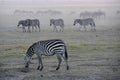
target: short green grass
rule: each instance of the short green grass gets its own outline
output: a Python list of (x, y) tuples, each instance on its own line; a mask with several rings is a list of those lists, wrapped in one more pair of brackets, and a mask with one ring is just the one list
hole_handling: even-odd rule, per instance
[[(10, 31), (12, 32), (1, 32), (0, 36), (3, 36), (0, 39), (0, 80), (20, 80), (18, 79), (27, 80), (37, 80), (41, 79), (45, 80), (49, 80), (50, 78), (54, 80), (79, 80), (77, 79), (86, 80), (116, 80), (113, 76), (120, 76), (115, 73), (119, 73), (118, 68), (119, 70), (119, 66), (120, 56), (119, 54), (120, 50), (120, 44), (114, 40), (113, 36), (110, 36), (102, 34), (102, 32), (95, 33), (100, 36), (96, 37), (95, 36), (93, 32), (77, 32), (71, 31), (72, 33), (67, 32), (59, 33), (50, 32), (30, 33), (14, 32)], [(68, 60), (70, 68), (69, 72), (68, 70), (67, 72), (65, 65), (64, 60), (59, 71), (55, 71), (55, 69), (58, 63), (56, 56), (46, 57), (42, 57), (44, 68), (41, 72), (36, 70), (38, 61), (37, 61), (36, 57), (30, 62), (33, 62), (33, 64), (31, 64), (29, 69), (27, 73), (25, 69), (24, 71), (24, 55), (29, 47), (31, 45), (35, 42), (41, 40), (51, 39), (52, 38), (59, 38), (64, 40), (66, 44), (68, 52), (68, 56), (69, 56)], [(109, 34), (109, 32), (107, 33), (106, 31), (106, 34)], [(92, 36), (92, 38), (88, 37), (91, 36)], [(110, 41), (108, 40), (106, 39), (110, 39)], [(18, 75), (19, 73), (19, 77)]]

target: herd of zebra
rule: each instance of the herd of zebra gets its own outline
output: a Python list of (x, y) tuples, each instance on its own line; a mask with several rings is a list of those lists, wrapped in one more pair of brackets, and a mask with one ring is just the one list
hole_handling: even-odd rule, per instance
[[(66, 45), (63, 40), (59, 39), (52, 39), (48, 40), (45, 40), (36, 42), (31, 45), (28, 49), (26, 53), (24, 58), (25, 64), (25, 68), (28, 68), (30, 63), (30, 61), (33, 55), (36, 54), (38, 58), (38, 65), (37, 70), (38, 70), (42, 71), (43, 69), (42, 57), (43, 55), (46, 56), (51, 56), (56, 55), (56, 56), (58, 60), (58, 65), (56, 69), (57, 70), (59, 69), (61, 65), (62, 59), (63, 58), (66, 64), (66, 69), (69, 70), (68, 59), (68, 57)], [(92, 30), (96, 31), (95, 27), (96, 27), (94, 20), (93, 16), (94, 17), (97, 17), (98, 15), (100, 16), (104, 16), (105, 18), (105, 13), (104, 13), (100, 11), (98, 12), (100, 13), (94, 12), (95, 13), (87, 12), (88, 11), (81, 13), (80, 16), (83, 17), (84, 17), (84, 19), (75, 19), (73, 23), (74, 27), (76, 24), (80, 24), (79, 25), (84, 27), (85, 31), (86, 29), (87, 31), (86, 26), (90, 25), (91, 26), (91, 30)], [(27, 19), (25, 20), (21, 20), (19, 21), (17, 26), (20, 27), (18, 26), (22, 25), (23, 32), (32, 32), (31, 31), (30, 27), (31, 28), (32, 26), (32, 31), (34, 31), (34, 27), (36, 32), (38, 28), (39, 30), (38, 29), (39, 33), (41, 31), (40, 28), (41, 30), (40, 25), (40, 21), (37, 19)], [(64, 30), (64, 25), (65, 27), (64, 20), (62, 19), (50, 19), (50, 26), (51, 26), (55, 27), (53, 28), (53, 32), (56, 32), (54, 31), (58, 32), (57, 26), (61, 27), (60, 28), (60, 31), (63, 32)], [(26, 31), (26, 26), (29, 29)], [(87, 17), (88, 17), (90, 18), (85, 18)]]
[(27, 19), (25, 20), (21, 20), (19, 21), (17, 26), (23, 25), (22, 26), (23, 32), (26, 32), (26, 29), (24, 28), (28, 27), (28, 32), (31, 32), (30, 28), (31, 26), (33, 31), (35, 27), (35, 31), (37, 31), (37, 26), (39, 29), (39, 33), (40, 31), (40, 21), (37, 19)]
[(97, 19), (97, 18), (101, 18), (101, 17), (105, 18), (106, 17), (106, 13), (103, 11), (100, 10), (96, 11), (92, 11), (94, 12), (86, 11), (80, 13), (80, 17), (87, 18), (89, 17)]
[[(21, 20), (19, 21), (17, 26), (19, 27), (21, 24), (23, 31), (23, 32), (27, 32), (31, 32), (31, 28), (32, 26), (32, 31), (38, 31), (37, 30), (38, 28), (39, 30), (38, 30), (40, 33), (40, 22), (38, 19), (27, 19), (25, 20)], [(81, 28), (82, 25), (86, 31), (87, 30), (86, 27), (86, 26), (90, 25), (91, 27), (91, 31), (94, 30), (95, 31), (96, 30), (95, 27), (95, 22), (93, 18), (87, 18), (83, 19), (75, 19), (73, 25), (79, 24)], [(53, 28), (53, 32), (58, 32), (57, 28), (59, 25), (60, 29), (59, 31), (62, 32), (64, 31), (64, 25), (65, 27), (64, 20), (62, 19), (50, 19), (50, 26), (51, 26), (55, 27)], [(26, 30), (26, 26), (28, 29), (27, 31)], [(35, 30), (34, 29), (35, 27)], [(80, 28), (79, 29), (80, 31)]]
[[(58, 39), (51, 39), (49, 40), (38, 41), (38, 42), (32, 44), (28, 49), (25, 55), (25, 59), (24, 57), (25, 63), (25, 68), (28, 68), (30, 63), (30, 61), (33, 55), (36, 54), (38, 58), (38, 63), (39, 61), (37, 69), (38, 70), (42, 71), (43, 67), (42, 58), (43, 55), (47, 56), (51, 56), (56, 55), (58, 60), (58, 65), (56, 69), (57, 70), (59, 69), (62, 61), (62, 57), (63, 58), (66, 64), (66, 69), (69, 70), (68, 59), (68, 57), (66, 45), (63, 41), (64, 40)], [(32, 26), (33, 30), (35, 26), (35, 29), (37, 25), (39, 29), (40, 32), (40, 23), (38, 19), (30, 20), (32, 19), (26, 19), (28, 20), (23, 20), (19, 21), (18, 26), (21, 25), (23, 25), (23, 29), (25, 32), (25, 26), (29, 26), (28, 29), (30, 32), (30, 26)], [(93, 30), (97, 30), (95, 28), (95, 23), (93, 19), (92, 18), (88, 18), (86, 19), (75, 19), (73, 25), (76, 25), (78, 23), (81, 25), (83, 25), (86, 31), (86, 27), (84, 26), (88, 25), (91, 25), (91, 30), (93, 26)], [(65, 30), (64, 29), (64, 21), (61, 19), (56, 19), (58, 20), (52, 19), (50, 21), (50, 26), (53, 25), (54, 25), (54, 27), (53, 31), (57, 31), (57, 27), (55, 26), (59, 26), (61, 27), (61, 31)]]

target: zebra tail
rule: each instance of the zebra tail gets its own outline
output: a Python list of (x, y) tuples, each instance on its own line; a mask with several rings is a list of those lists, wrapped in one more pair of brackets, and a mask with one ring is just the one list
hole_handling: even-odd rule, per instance
[(40, 33), (40, 21), (38, 21), (38, 25), (39, 31)]
[(65, 55), (66, 61), (68, 58), (67, 49), (65, 45)]
[(40, 29), (40, 22), (38, 22), (38, 26)]

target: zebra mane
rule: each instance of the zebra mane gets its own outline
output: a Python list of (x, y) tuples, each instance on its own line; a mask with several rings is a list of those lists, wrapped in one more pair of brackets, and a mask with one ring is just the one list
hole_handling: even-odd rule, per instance
[(34, 52), (34, 47), (35, 49), (34, 45), (35, 46), (37, 42), (35, 43), (33, 43), (28, 49), (26, 53), (26, 57), (27, 56), (31, 58), (35, 53)]

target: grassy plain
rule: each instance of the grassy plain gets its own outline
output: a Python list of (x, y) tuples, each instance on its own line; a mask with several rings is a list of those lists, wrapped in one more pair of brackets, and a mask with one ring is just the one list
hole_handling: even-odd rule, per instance
[[(105, 29), (98, 29), (94, 32), (89, 30), (85, 31), (83, 30), (79, 32), (76, 27), (72, 28), (68, 28), (63, 32), (52, 32), (52, 30), (44, 29), (41, 32), (23, 33), (21, 29), (20, 28), (16, 28), (9, 30), (1, 30), (0, 33), (0, 80), (50, 80), (120, 80), (120, 42), (120, 30), (118, 25), (114, 25), (116, 26), (114, 28), (110, 27)], [(37, 59), (35, 59), (31, 60), (32, 64), (30, 64), (30, 68), (25, 70), (24, 65), (24, 55), (26, 51), (31, 44), (40, 40), (53, 39), (54, 39), (57, 38), (64, 40), (67, 46), (68, 53), (69, 57), (69, 62), (70, 70), (67, 71), (65, 65), (64, 60), (61, 66), (60, 70), (56, 71), (55, 69), (57, 65), (57, 61), (56, 56), (45, 57), (44, 55), (43, 59), (44, 67), (43, 71), (40, 71), (36, 70), (37, 66)], [(101, 28), (101, 25), (96, 26)]]

